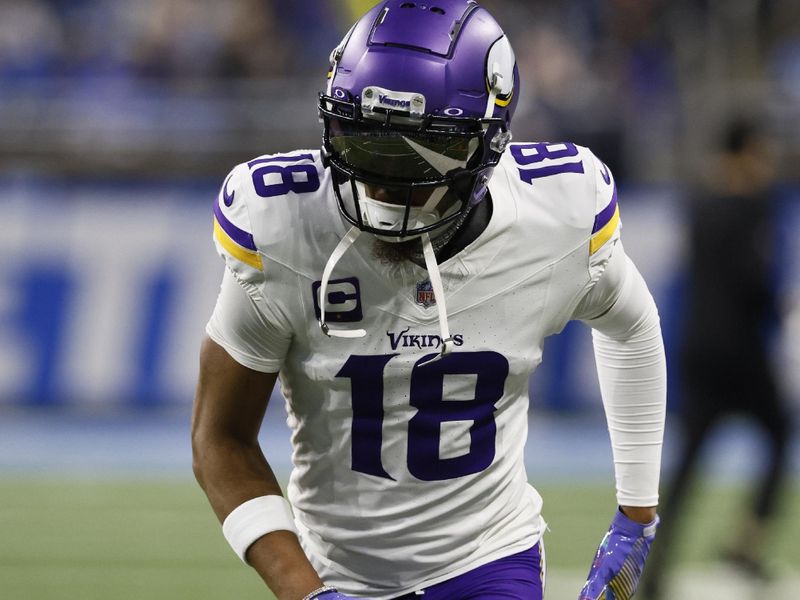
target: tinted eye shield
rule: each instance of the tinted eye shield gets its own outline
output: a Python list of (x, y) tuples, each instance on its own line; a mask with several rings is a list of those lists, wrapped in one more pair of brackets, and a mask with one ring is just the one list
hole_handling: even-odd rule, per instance
[(501, 118), (454, 117), (427, 115), (413, 120), (405, 111), (377, 108), (366, 118), (359, 105), (320, 94), (319, 113), (324, 125), (324, 147), (328, 159), (346, 174), (362, 181), (375, 177), (381, 178), (373, 183), (396, 184), (400, 186), (442, 184), (449, 180), (448, 174), (455, 170), (471, 170), (480, 160), (484, 151), (482, 142), (488, 127), (506, 128)]
[[(324, 158), (332, 168), (335, 195), (346, 220), (363, 230), (383, 236), (404, 237), (432, 231), (458, 218), (466, 208), (477, 177), (488, 166), (494, 166), (500, 158), (499, 153), (485, 158), (487, 130), (506, 131), (505, 122), (499, 118), (455, 117), (426, 115), (412, 119), (408, 112), (389, 109), (375, 109), (365, 117), (359, 105), (320, 94), (319, 113), (324, 126), (323, 142)], [(357, 188), (361, 184), (390, 190), (391, 202), (405, 208), (405, 217), (399, 230), (390, 231), (372, 227), (363, 221)], [(424, 226), (409, 226), (411, 207), (420, 205), (420, 192), (443, 187), (447, 187), (454, 195), (448, 194), (449, 202), (460, 204), (459, 210), (437, 211), (441, 218), (435, 223)], [(348, 184), (350, 189), (348, 194), (341, 188)]]
[(358, 172), (374, 174), (389, 180), (422, 181), (435, 181), (453, 170), (466, 169), (481, 146), (477, 135), (468, 137), (443, 134), (421, 134), (414, 132), (404, 132), (382, 128), (377, 129), (343, 121), (339, 119), (331, 119), (329, 129), (329, 141), (332, 154)]

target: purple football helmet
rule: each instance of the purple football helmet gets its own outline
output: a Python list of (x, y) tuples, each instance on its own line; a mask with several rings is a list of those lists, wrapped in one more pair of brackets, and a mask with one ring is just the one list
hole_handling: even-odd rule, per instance
[(494, 18), (473, 0), (424, 0), (420, 2), (384, 0), (358, 20), (332, 54), (327, 91), (320, 95), (319, 110), (324, 126), (323, 152), (327, 165), (332, 168), (335, 193), (344, 218), (358, 228), (390, 241), (401, 241), (429, 233), (436, 236), (446, 225), (455, 223), (486, 195), (488, 179), (510, 139), (510, 124), (518, 96), (518, 70), (511, 45)]

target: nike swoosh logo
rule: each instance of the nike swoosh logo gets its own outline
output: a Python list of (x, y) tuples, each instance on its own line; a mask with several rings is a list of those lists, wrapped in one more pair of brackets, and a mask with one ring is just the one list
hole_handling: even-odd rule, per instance
[(223, 186), (222, 194), (223, 196), (223, 201), (226, 206), (230, 207), (232, 204), (235, 196), (235, 192), (228, 193), (228, 189), (227, 187), (230, 180), (232, 176), (232, 173), (226, 180)]
[(457, 160), (438, 153), (427, 148), (404, 136), (403, 140), (418, 154), (435, 169), (442, 175), (444, 175), (453, 169), (466, 167), (464, 161)]
[(603, 171), (601, 171), (601, 176), (602, 174), (603, 179), (607, 185), (611, 183), (611, 179), (610, 174), (608, 168), (605, 164), (606, 163), (602, 163), (603, 167)]

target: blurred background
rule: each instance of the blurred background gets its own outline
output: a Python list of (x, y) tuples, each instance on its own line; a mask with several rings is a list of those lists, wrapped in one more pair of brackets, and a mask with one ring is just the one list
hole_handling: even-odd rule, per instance
[[(211, 242), (211, 204), (229, 168), (256, 155), (321, 145), (315, 94), (323, 89), (330, 51), (357, 17), (377, 2), (364, 0), (0, 0), (0, 370), (0, 539), (0, 587), (7, 598), (165, 598), (262, 597), (256, 577), (237, 564), (191, 476), (188, 430), (199, 345), (223, 269)], [(756, 194), (768, 208), (756, 241), (775, 314), (759, 325), (776, 378), (788, 439), (783, 451), (786, 476), (766, 530), (763, 572), (723, 559), (731, 524), (744, 521), (753, 485), (768, 469), (769, 445), (758, 424), (742, 416), (724, 417), (703, 446), (696, 489), (690, 491), (665, 584), (683, 599), (795, 598), (800, 576), (800, 276), (800, 5), (796, 0), (483, 0), (512, 39), (521, 71), (520, 101), (512, 128), (516, 141), (569, 141), (590, 147), (616, 172), (627, 246), (659, 303), (670, 366), (670, 418), (665, 447), (665, 488), (678, 473), (683, 441), (683, 349), (694, 282), (694, 205), (724, 180), (753, 179), (745, 166), (723, 175), (721, 152), (732, 122), (745, 120), (758, 128), (763, 142)], [(613, 511), (613, 473), (588, 336), (583, 326), (572, 325), (551, 341), (534, 382), (527, 468), (550, 508), (550, 600), (575, 597), (594, 549)], [(262, 440), (283, 477), (289, 472), (288, 433), (276, 398)], [(735, 233), (720, 238), (711, 251), (721, 268), (739, 260), (732, 250), (746, 238)], [(752, 347), (736, 341), (737, 322), (730, 323), (734, 341), (724, 343), (747, 363)]]

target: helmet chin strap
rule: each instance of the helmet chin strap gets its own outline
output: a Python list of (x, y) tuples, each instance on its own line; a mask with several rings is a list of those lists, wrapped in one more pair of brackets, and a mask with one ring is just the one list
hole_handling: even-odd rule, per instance
[(439, 355), (426, 360), (418, 365), (422, 366), (438, 360), (451, 353), (455, 345), (454, 341), (450, 334), (446, 308), (444, 291), (440, 273), (432, 244), (428, 232), (422, 235), (422, 244), (426, 267), (429, 275), (435, 298), (439, 322), (442, 344), (442, 349)]
[[(429, 275), (436, 303), (442, 343), (442, 350), (438, 355), (422, 362), (419, 366), (425, 365), (440, 359), (452, 352), (455, 345), (454, 341), (450, 334), (445, 302), (445, 296), (441, 276), (436, 259), (434, 250), (428, 232), (420, 236), (427, 270)], [(319, 291), (319, 298), (320, 314), (319, 325), (323, 333), (329, 337), (352, 338), (364, 337), (367, 331), (363, 329), (331, 329), (326, 322), (326, 314), (327, 286), (335, 266), (360, 235), (361, 231), (358, 227), (352, 226), (338, 244), (329, 258), (324, 269)]]
[(492, 73), (490, 79), (491, 87), (489, 91), (489, 97), (487, 102), (487, 106), (485, 114), (485, 118), (489, 118), (493, 116), (497, 95), (502, 91), (503, 78), (500, 66), (496, 61), (492, 66)]
[(354, 338), (363, 337), (367, 334), (365, 329), (330, 329), (326, 321), (327, 286), (331, 275), (335, 266), (341, 258), (358, 238), (362, 231), (355, 226), (352, 226), (338, 244), (329, 258), (324, 269), (319, 291), (319, 297), (318, 301), (320, 309), (320, 314), (319, 325), (323, 333), (329, 337)]

